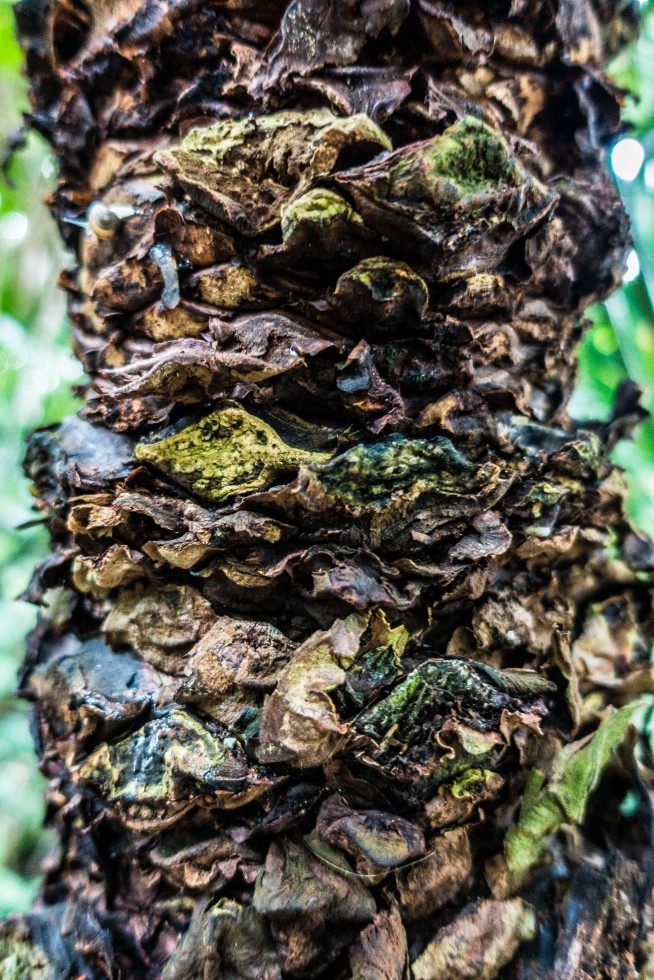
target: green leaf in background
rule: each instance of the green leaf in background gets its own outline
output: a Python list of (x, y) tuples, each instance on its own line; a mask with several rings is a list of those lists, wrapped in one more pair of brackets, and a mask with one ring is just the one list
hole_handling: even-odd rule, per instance
[[(29, 908), (37, 887), (41, 863), (49, 847), (49, 837), (43, 833), (43, 780), (37, 771), (25, 704), (14, 697), (16, 670), (24, 654), (24, 636), (36, 620), (36, 610), (14, 599), (27, 586), (34, 564), (44, 555), (48, 538), (41, 526), (18, 532), (17, 526), (33, 518), (28, 485), (20, 468), (26, 434), (38, 425), (55, 421), (75, 410), (76, 402), (70, 392), (71, 385), (81, 380), (79, 366), (70, 353), (64, 301), (54, 284), (64, 259), (55, 226), (41, 201), (52, 188), (54, 177), (53, 159), (44, 143), (31, 136), (26, 147), (11, 163), (11, 183), (0, 182), (0, 474), (0, 729), (0, 915)], [(1, 146), (21, 124), (21, 113), (27, 106), (24, 83), (20, 75), (21, 53), (14, 39), (12, 4), (0, 0), (0, 140)]]
[[(654, 179), (654, 2), (642, 4), (642, 26), (638, 42), (615, 59), (611, 67), (612, 78), (625, 92), (624, 117), (633, 130), (612, 149), (611, 161), (616, 179), (631, 220), (634, 249), (628, 259), (624, 286), (605, 303), (591, 308), (587, 313), (593, 324), (579, 347), (579, 382), (570, 407), (572, 416), (580, 420), (610, 419), (618, 387), (628, 377), (642, 389), (641, 405), (654, 414)], [(639, 425), (632, 439), (621, 441), (615, 448), (613, 458), (625, 471), (629, 487), (628, 509), (634, 524), (654, 538), (654, 423), (650, 417)]]

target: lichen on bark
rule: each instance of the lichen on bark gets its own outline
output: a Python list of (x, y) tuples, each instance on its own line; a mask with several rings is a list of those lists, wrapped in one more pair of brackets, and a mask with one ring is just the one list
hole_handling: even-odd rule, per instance
[(22, 0), (15, 7), (32, 91), (31, 123), (52, 142), (61, 167), (52, 209), (78, 264), (65, 275), (76, 350), (90, 376), (82, 415), (32, 436), (25, 463), (54, 545), (26, 593), (33, 602), (58, 595), (31, 638), (20, 687), (32, 701), (40, 764), (49, 778), (48, 819), (61, 838), (33, 912), (0, 926), (0, 965), (8, 977), (276, 980), (325, 976), (337, 980), (556, 980), (563, 977), (640, 978), (651, 955), (652, 779), (646, 747), (638, 748), (639, 695), (654, 693), (652, 662), (654, 551), (624, 518), (622, 476), (609, 464), (609, 449), (637, 417), (580, 426), (566, 412), (584, 307), (619, 284), (628, 237), (627, 221), (606, 167), (606, 149), (619, 131), (619, 95), (602, 73), (607, 60), (636, 32), (637, 4), (621, 0), (495, 0), (488, 4), (423, 0), (123, 0)]

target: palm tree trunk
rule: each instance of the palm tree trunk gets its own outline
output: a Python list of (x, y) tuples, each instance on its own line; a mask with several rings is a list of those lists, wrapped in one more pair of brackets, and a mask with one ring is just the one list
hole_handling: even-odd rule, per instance
[(21, 688), (33, 703), (35, 736), (48, 787), (48, 819), (62, 841), (31, 915), (5, 923), (0, 940), (2, 977), (270, 980), (317, 977), (375, 980), (646, 977), (652, 879), (652, 815), (646, 747), (636, 756), (639, 695), (653, 691), (651, 590), (654, 553), (623, 517), (623, 481), (607, 460), (612, 443), (638, 419), (637, 399), (626, 391), (610, 424), (576, 425), (566, 413), (582, 310), (619, 284), (628, 237), (626, 218), (606, 168), (606, 148), (618, 131), (619, 100), (601, 67), (635, 32), (638, 4), (619, 0), (266, 0), (21, 0), (15, 9), (32, 89), (31, 124), (52, 142), (62, 171), (51, 208), (77, 261), (64, 275), (76, 348), (89, 377), (84, 411), (31, 439), (26, 463), (40, 510), (49, 516), (54, 552), (36, 573), (28, 598), (48, 603), (29, 647)]

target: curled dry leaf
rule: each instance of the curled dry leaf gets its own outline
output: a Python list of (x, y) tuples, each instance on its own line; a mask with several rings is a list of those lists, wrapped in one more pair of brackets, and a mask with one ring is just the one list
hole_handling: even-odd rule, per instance
[(123, 815), (127, 823), (135, 827), (163, 827), (178, 820), (191, 807), (201, 805), (234, 807), (246, 803), (267, 791), (272, 784), (250, 769), (238, 743), (226, 733), (211, 726), (206, 727), (190, 714), (178, 708), (165, 711), (137, 731), (118, 742), (100, 745), (77, 769), (76, 778), (94, 785)]
[(367, 978), (367, 980), (403, 980), (407, 975), (408, 958), (406, 934), (399, 913), (395, 907), (388, 911), (380, 911), (374, 918), (373, 922), (362, 930), (350, 954), (350, 967), (353, 977)]
[(516, 898), (505, 901), (486, 900), (465, 909), (448, 925), (443, 927), (420, 955), (411, 965), (413, 980), (434, 980), (447, 976), (457, 980), (494, 980), (506, 964), (510, 962), (521, 942), (534, 937), (538, 924), (533, 909), (522, 899)]
[(209, 968), (229, 980), (247, 977), (251, 980), (282, 980), (280, 966), (264, 919), (252, 908), (227, 899), (221, 899), (212, 906), (206, 901), (200, 902), (194, 911), (189, 928), (180, 947), (166, 965), (162, 976), (164, 980), (193, 980), (205, 977)]

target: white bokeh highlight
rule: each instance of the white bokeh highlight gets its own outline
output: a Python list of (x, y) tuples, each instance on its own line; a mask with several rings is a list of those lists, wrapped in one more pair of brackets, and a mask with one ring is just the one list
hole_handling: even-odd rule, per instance
[(632, 249), (627, 256), (623, 281), (627, 283), (634, 281), (640, 273), (640, 262), (636, 251)]
[(29, 222), (27, 217), (23, 212), (11, 211), (4, 215), (0, 220), (0, 242), (6, 246), (11, 247), (17, 247), (23, 242), (27, 235), (29, 228)]
[(635, 180), (639, 173), (645, 159), (645, 152), (639, 141), (630, 137), (619, 140), (614, 146), (611, 153), (611, 164), (614, 172), (619, 179), (628, 182)]

